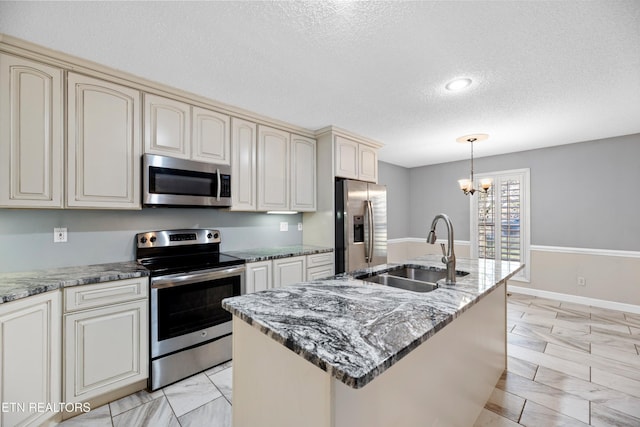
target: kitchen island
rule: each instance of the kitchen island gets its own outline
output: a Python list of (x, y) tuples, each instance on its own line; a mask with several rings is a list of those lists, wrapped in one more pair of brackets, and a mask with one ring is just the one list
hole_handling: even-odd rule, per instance
[(469, 273), (452, 286), (444, 285), (429, 293), (417, 293), (363, 281), (358, 278), (410, 265), (425, 268), (443, 268), (439, 256), (426, 256), (399, 264), (390, 264), (325, 280), (304, 283), (224, 300), (223, 306), (233, 314), (233, 421), (235, 427), (256, 426), (316, 426), (320, 427), (395, 426), (461, 426), (472, 425), (506, 366), (506, 281), (523, 267), (520, 263), (458, 259), (457, 270)]

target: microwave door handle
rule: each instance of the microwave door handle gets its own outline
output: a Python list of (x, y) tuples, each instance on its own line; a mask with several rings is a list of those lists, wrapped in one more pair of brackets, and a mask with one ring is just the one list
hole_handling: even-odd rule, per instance
[(221, 191), (221, 183), (220, 168), (216, 169), (217, 181), (217, 189), (216, 200), (219, 201), (220, 201)]

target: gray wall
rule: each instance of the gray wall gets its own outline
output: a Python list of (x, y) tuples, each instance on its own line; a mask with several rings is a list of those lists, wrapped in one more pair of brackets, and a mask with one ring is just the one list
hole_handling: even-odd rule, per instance
[(409, 177), (410, 179), (409, 169), (383, 162), (378, 162), (378, 183), (387, 186), (387, 219), (388, 225), (387, 231), (389, 239), (402, 238), (409, 236), (409, 221), (410, 215), (409, 204), (410, 200), (409, 195)]
[[(301, 215), (272, 215), (253, 213), (232, 212), (215, 209), (169, 209), (163, 208), (138, 211), (68, 210), (0, 209), (0, 272), (22, 271), (46, 268), (123, 261), (135, 259), (134, 236), (137, 232), (178, 228), (215, 228), (222, 232), (222, 251), (269, 246), (302, 244), (302, 232), (297, 230), (297, 224), (302, 221)], [(53, 227), (68, 227), (68, 243), (53, 243)], [(289, 232), (279, 232), (279, 222), (289, 222)]]
[[(476, 159), (474, 168), (476, 173), (525, 168), (530, 168), (531, 190), (531, 244), (535, 245), (640, 251), (640, 196), (638, 190), (640, 183), (640, 134), (625, 136)], [(426, 237), (427, 228), (435, 214), (442, 211), (452, 216), (457, 240), (469, 240), (469, 196), (464, 196), (458, 188), (457, 180), (469, 175), (469, 161), (462, 161), (410, 169), (410, 218), (409, 237)], [(398, 208), (390, 204), (390, 211)]]

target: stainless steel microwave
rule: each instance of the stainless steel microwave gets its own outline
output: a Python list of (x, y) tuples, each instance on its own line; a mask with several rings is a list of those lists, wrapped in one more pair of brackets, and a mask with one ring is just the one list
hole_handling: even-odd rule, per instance
[(143, 168), (143, 198), (142, 202), (145, 207), (169, 207), (173, 206), (192, 207), (231, 207), (231, 169), (229, 165), (221, 165), (150, 154), (144, 154), (142, 158)]

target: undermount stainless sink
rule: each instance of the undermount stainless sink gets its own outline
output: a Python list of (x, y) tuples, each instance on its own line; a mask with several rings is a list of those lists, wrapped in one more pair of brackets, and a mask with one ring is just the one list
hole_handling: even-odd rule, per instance
[(438, 287), (437, 284), (414, 280), (402, 277), (399, 277), (385, 273), (374, 276), (363, 278), (363, 280), (393, 287), (415, 292), (428, 292), (432, 291)]
[[(447, 274), (446, 270), (438, 270), (408, 267), (408, 266), (398, 270), (389, 271), (387, 274), (414, 280), (426, 282), (436, 282), (441, 279), (445, 278)], [(460, 277), (468, 275), (469, 273), (460, 271), (456, 271), (456, 276)]]
[[(437, 281), (445, 278), (447, 275), (447, 270), (438, 270), (410, 267), (405, 265), (405, 267), (369, 277), (362, 278), (362, 280), (411, 291), (424, 293), (432, 291), (438, 288)], [(464, 276), (470, 274), (466, 272), (456, 271), (456, 276)]]

